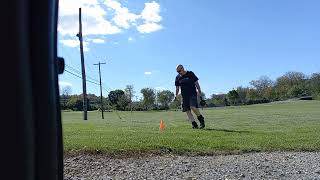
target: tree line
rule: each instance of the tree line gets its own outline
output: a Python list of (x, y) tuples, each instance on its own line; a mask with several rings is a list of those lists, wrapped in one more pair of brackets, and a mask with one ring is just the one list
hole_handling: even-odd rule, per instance
[[(244, 87), (240, 86), (231, 90), (225, 94), (213, 94), (205, 99), (207, 103), (206, 107), (234, 106), (237, 105), (246, 105), (264, 103), (276, 101), (281, 101), (296, 98), (306, 97), (314, 99), (320, 99), (320, 73), (314, 73), (308, 76), (300, 72), (288, 72), (273, 81), (268, 76), (262, 76), (256, 80), (252, 80), (250, 83), (250, 87)], [(119, 89), (110, 91), (107, 97), (103, 97), (104, 110), (116, 110), (127, 111), (131, 110), (136, 111), (159, 110), (179, 109), (181, 104), (181, 97), (179, 97), (174, 102), (174, 93), (168, 90), (158, 91), (152, 88), (145, 88), (141, 89), (142, 99), (134, 101), (135, 93), (133, 85), (127, 85), (124, 90)], [(71, 90), (70, 87), (62, 88), (61, 103), (62, 109), (68, 109), (77, 111), (82, 110), (82, 95), (70, 95)], [(99, 110), (100, 106), (100, 97), (93, 94), (88, 94), (88, 110)], [(205, 93), (201, 95), (205, 97)]]
[[(142, 99), (134, 101), (135, 93), (133, 85), (127, 85), (124, 90), (119, 89), (115, 90), (109, 92), (107, 97), (102, 97), (102, 99), (104, 110), (112, 110), (129, 111), (131, 110), (136, 111), (159, 110), (168, 110), (171, 108), (177, 108), (177, 102), (173, 102), (174, 96), (173, 92), (167, 90), (157, 91), (152, 88), (144, 88), (140, 91), (144, 97)], [(71, 87), (66, 87), (62, 89), (62, 94), (60, 97), (60, 103), (61, 109), (66, 110), (80, 111), (83, 110), (83, 101), (82, 94), (78, 95), (71, 95)], [(87, 102), (89, 111), (94, 110), (100, 110), (100, 101), (101, 101), (100, 97), (93, 94), (87, 94)]]

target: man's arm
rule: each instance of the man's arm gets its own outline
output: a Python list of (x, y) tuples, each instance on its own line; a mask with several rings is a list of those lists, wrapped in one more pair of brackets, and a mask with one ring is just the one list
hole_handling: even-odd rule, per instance
[(176, 86), (176, 95), (175, 96), (177, 97), (179, 93), (180, 87), (181, 86)]
[(198, 95), (201, 96), (201, 90), (198, 80), (197, 82), (196, 80), (195, 85), (198, 91)]

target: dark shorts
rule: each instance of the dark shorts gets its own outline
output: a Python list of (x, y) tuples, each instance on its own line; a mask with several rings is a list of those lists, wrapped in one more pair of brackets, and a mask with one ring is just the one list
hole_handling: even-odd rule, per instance
[(195, 107), (198, 108), (198, 100), (196, 95), (192, 95), (192, 96), (183, 97), (182, 100), (182, 110), (183, 112), (190, 111), (191, 109), (191, 107)]

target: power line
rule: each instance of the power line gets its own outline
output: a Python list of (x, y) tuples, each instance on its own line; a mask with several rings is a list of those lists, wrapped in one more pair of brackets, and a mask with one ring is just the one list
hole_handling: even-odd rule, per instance
[[(79, 75), (73, 73), (65, 69), (65, 73), (66, 72), (72, 75), (81, 79), (83, 78)], [(111, 91), (113, 90), (109, 88), (109, 90), (107, 89), (103, 86), (102, 85), (102, 89), (103, 89), (108, 93)], [(86, 80), (86, 81), (96, 85), (99, 85), (100, 87), (100, 84), (93, 82), (89, 80)]]
[(88, 79), (92, 79), (90, 80), (93, 81), (99, 82), (99, 81), (95, 79), (90, 77), (91, 76), (87, 76)]
[[(66, 64), (66, 67), (70, 70), (65, 69), (66, 72), (72, 75), (81, 79), (82, 79), (81, 75), (78, 75), (82, 73), (77, 69), (71, 66)], [(86, 81), (100, 86), (100, 84), (96, 83), (99, 81), (93, 78), (90, 77), (86, 80)], [(103, 87), (102, 85), (102, 87), (105, 91), (109, 93), (111, 90), (112, 92), (112, 88), (109, 87), (105, 85), (106, 84), (102, 82)], [(89, 79), (93, 80), (92, 81), (88, 80)], [(74, 72), (69, 72), (72, 71)], [(95, 81), (97, 82), (92, 82)]]
[[(65, 65), (73, 71), (79, 74), (81, 74), (81, 72), (75, 68), (72, 67), (68, 65)], [(99, 82), (99, 81), (87, 75), (86, 76), (87, 78), (92, 80), (93, 81)]]
[(89, 80), (86, 81), (94, 84), (97, 85), (99, 85), (99, 84)]
[(112, 91), (112, 88), (109, 87), (104, 84), (106, 83), (101, 83), (108, 89), (110, 90), (108, 91)]
[(106, 92), (110, 92), (110, 91), (106, 89), (106, 88), (102, 86), (102, 87)]
[[(67, 68), (67, 70), (68, 68), (70, 72), (71, 71), (76, 74), (82, 74), (82, 72), (77, 68), (74, 67), (76, 66), (80, 66), (80, 65), (76, 63), (77, 64), (72, 64), (71, 62), (71, 65), (65, 64)], [(102, 85), (106, 88), (108, 89), (104, 89), (108, 92), (112, 91), (113, 89), (106, 85), (106, 83), (102, 82)], [(86, 79), (89, 79), (92, 81), (95, 81), (97, 83), (100, 81), (96, 79), (90, 76), (89, 77), (86, 73)], [(71, 53), (66, 52), (63, 56), (67, 56), (70, 58), (64, 58), (67, 59), (72, 59), (70, 55)], [(92, 69), (90, 69), (90, 66), (85, 62), (86, 63), (86, 67), (89, 67), (89, 71), (93, 73)], [(93, 57), (90, 52), (89, 54), (88, 52), (87, 56), (90, 56), (89, 59), (92, 57)], [(68, 48), (65, 50), (69, 51)], [(90, 82), (88, 80), (86, 81)], [(92, 48), (91, 51), (93, 50)], [(70, 62), (72, 61), (67, 61)]]
[(66, 67), (70, 68), (72, 70), (80, 74), (81, 74), (81, 71), (77, 69), (72, 67), (72, 66), (66, 64)]
[(73, 73), (65, 69), (64, 71), (77, 77), (81, 79), (83, 78), (81, 77), (80, 76)]
[[(82, 77), (69, 71), (65, 69), (65, 73), (66, 72), (81, 79), (82, 79)], [(88, 82), (92, 83), (96, 85), (99, 85), (100, 87), (100, 84), (94, 82), (89, 80), (85, 80)]]

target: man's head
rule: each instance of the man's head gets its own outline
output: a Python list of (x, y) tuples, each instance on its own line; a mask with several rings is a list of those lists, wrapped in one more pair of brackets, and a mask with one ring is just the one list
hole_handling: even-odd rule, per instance
[(177, 64), (176, 70), (178, 74), (183, 75), (187, 72), (185, 70), (183, 66), (184, 65), (179, 64), (178, 66)]

